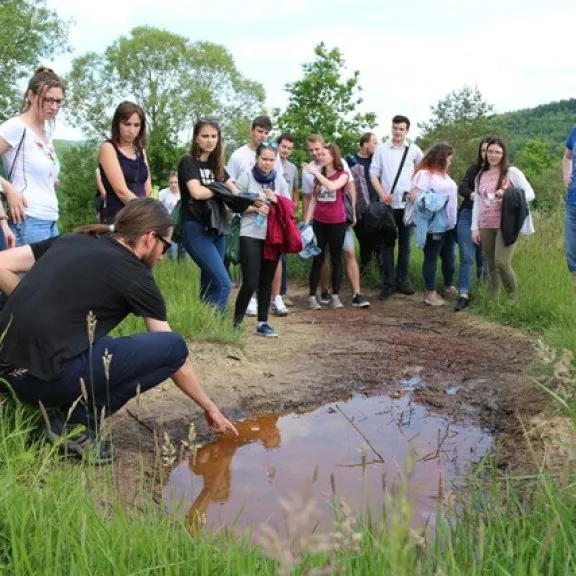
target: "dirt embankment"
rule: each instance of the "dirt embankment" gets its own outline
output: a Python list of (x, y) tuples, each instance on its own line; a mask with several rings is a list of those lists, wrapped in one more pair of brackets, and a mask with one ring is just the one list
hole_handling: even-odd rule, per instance
[[(480, 320), (470, 314), (453, 312), (451, 306), (434, 310), (422, 304), (419, 296), (396, 296), (384, 304), (374, 299), (371, 309), (324, 310), (312, 312), (305, 309), (306, 297), (302, 293), (288, 318), (270, 319), (281, 335), (277, 340), (253, 336), (254, 319), (246, 319), (245, 348), (205, 343), (190, 343), (191, 357), (207, 392), (230, 418), (236, 419), (264, 412), (298, 412), (359, 393), (393, 393), (402, 389), (402, 382), (417, 376), (423, 383), (414, 394), (415, 400), (458, 421), (477, 424), (502, 437), (504, 450), (503, 465), (517, 453), (522, 439), (519, 416), (526, 422), (539, 413), (548, 400), (526, 373), (534, 359), (533, 344), (516, 331)], [(198, 409), (169, 382), (131, 403), (114, 418), (115, 437), (121, 453), (119, 465), (125, 478), (141, 474), (143, 457), (153, 459), (155, 440), (166, 430), (177, 446), (187, 435), (189, 422), (195, 421), (202, 438), (208, 439), (208, 432)]]

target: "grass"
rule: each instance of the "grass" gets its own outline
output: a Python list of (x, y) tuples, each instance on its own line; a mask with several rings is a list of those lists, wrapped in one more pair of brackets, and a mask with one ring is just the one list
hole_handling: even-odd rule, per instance
[[(189, 259), (179, 262), (171, 261), (166, 259), (155, 268), (154, 275), (160, 289), (165, 298), (168, 314), (168, 321), (173, 329), (189, 339), (241, 344), (241, 332), (233, 331), (231, 309), (224, 316), (199, 300), (200, 284), (200, 275), (198, 267)], [(145, 331), (143, 320), (130, 315), (121, 325), (117, 327), (113, 335), (118, 336), (123, 336)]]
[[(168, 574), (233, 575), (312, 574), (315, 569), (325, 573), (450, 576), (455, 575), (562, 575), (576, 573), (576, 476), (573, 470), (574, 448), (567, 445), (566, 469), (555, 475), (544, 471), (525, 477), (502, 476), (493, 460), (487, 459), (476, 472), (467, 491), (455, 498), (445, 494), (439, 499), (438, 516), (426, 539), (410, 528), (410, 507), (402, 490), (389, 494), (389, 520), (383, 530), (368, 520), (355, 522), (339, 513), (338, 536), (329, 541), (303, 532), (265, 540), (262, 547), (255, 547), (248, 538), (238, 540), (226, 534), (202, 535), (197, 541), (190, 536), (185, 520), (166, 516), (150, 496), (138, 499), (148, 503), (136, 508), (120, 501), (115, 487), (121, 479), (114, 477), (113, 469), (62, 461), (56, 448), (37, 439), (38, 414), (5, 401), (0, 406), (0, 573), (17, 575), (106, 574)], [(475, 289), (472, 312), (544, 337), (554, 347), (574, 349), (576, 342), (576, 307), (562, 249), (561, 212), (536, 218), (536, 236), (521, 239), (514, 261), (520, 287), (518, 303), (503, 297), (494, 301), (484, 290)], [(167, 301), (171, 325), (187, 337), (222, 342), (239, 342), (239, 336), (232, 332), (230, 316), (222, 317), (197, 300), (199, 277), (193, 264), (165, 262), (154, 272)], [(291, 259), (290, 269), (297, 283), (306, 277), (308, 264)], [(414, 250), (411, 272), (416, 284), (421, 286), (421, 251)], [(117, 329), (117, 334), (128, 334), (143, 329), (141, 321), (130, 318)], [(558, 406), (576, 423), (573, 402), (557, 396)], [(562, 381), (570, 397), (576, 385), (576, 377)], [(286, 510), (288, 515), (305, 514), (294, 504)]]

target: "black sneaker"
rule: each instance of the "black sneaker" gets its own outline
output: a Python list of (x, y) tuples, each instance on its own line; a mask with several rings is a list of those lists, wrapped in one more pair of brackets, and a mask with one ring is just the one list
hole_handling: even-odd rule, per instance
[(393, 294), (393, 290), (391, 286), (385, 286), (381, 291), (379, 295), (379, 300), (384, 301), (390, 298)]
[(370, 302), (368, 300), (363, 294), (359, 293), (358, 293), (353, 297), (352, 301), (352, 305), (355, 307), (359, 307), (363, 308), (368, 307), (370, 306)]
[(46, 430), (46, 436), (51, 443), (64, 447), (65, 452), (70, 453), (95, 464), (107, 464), (112, 462), (117, 456), (117, 450), (111, 439), (101, 438), (91, 431), (75, 431), (80, 425), (68, 422), (64, 413), (60, 411), (56, 411), (49, 416), (49, 425), (45, 424)]
[(408, 282), (402, 282), (397, 284), (396, 288), (396, 292), (405, 295), (414, 295), (415, 291)]
[(460, 311), (461, 311), (467, 308), (469, 304), (469, 299), (465, 297), (460, 296), (455, 306), (454, 310), (455, 312)]
[(330, 292), (326, 290), (323, 290), (318, 300), (319, 304), (327, 305), (331, 304), (332, 300), (332, 298)]

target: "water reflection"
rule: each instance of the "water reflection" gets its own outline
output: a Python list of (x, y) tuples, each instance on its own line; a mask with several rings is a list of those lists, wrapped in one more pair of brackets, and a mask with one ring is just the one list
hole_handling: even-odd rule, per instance
[[(194, 460), (184, 462), (175, 469), (164, 491), (164, 498), (170, 512), (188, 512), (193, 533), (197, 533), (204, 521), (212, 529), (233, 524), (240, 529), (267, 521), (281, 528), (283, 518), (277, 499), (304, 490), (323, 503), (321, 525), (328, 527), (334, 518), (330, 504), (334, 492), (360, 511), (369, 505), (376, 514), (381, 510), (385, 500), (383, 484), (390, 488), (402, 480), (403, 464), (409, 454), (415, 464), (413, 474), (409, 480), (409, 495), (416, 507), (417, 523), (434, 513), (441, 475), (444, 489), (448, 489), (450, 481), (461, 475), (465, 466), (483, 455), (491, 444), (491, 439), (478, 428), (452, 425), (446, 418), (429, 414), (425, 408), (412, 402), (409, 393), (400, 399), (356, 396), (347, 402), (331, 403), (304, 415), (266, 415), (237, 423), (240, 437), (225, 436), (199, 449)], [(367, 465), (362, 467), (363, 457)]]

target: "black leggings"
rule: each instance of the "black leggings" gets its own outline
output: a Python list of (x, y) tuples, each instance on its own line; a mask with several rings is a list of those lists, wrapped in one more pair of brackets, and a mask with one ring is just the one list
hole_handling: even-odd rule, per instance
[(332, 270), (332, 292), (335, 296), (339, 294), (342, 277), (342, 249), (348, 224), (345, 222), (338, 224), (326, 224), (314, 221), (313, 226), (314, 233), (316, 237), (317, 245), (322, 251), (319, 255), (314, 257), (309, 281), (310, 295), (315, 296), (317, 292), (318, 285), (320, 281), (320, 275), (325, 256), (327, 245), (329, 245)]
[(235, 325), (241, 323), (243, 319), (250, 300), (254, 293), (258, 289), (258, 321), (267, 322), (271, 299), (272, 285), (280, 256), (280, 254), (273, 260), (265, 260), (263, 256), (264, 240), (244, 236), (240, 236), (240, 261), (242, 276), (242, 284), (237, 296), (235, 307), (234, 320)]

